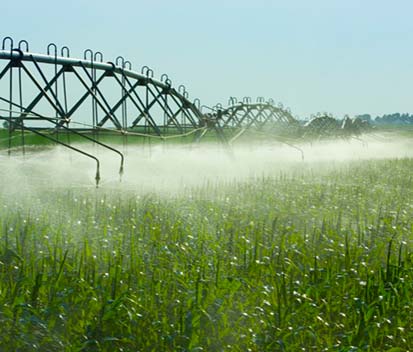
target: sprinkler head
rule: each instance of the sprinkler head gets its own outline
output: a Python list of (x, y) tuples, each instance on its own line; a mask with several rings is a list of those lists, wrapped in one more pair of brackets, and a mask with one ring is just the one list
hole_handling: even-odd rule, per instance
[(124, 169), (123, 164), (122, 164), (119, 171), (120, 183), (122, 180), (122, 175), (123, 177)]
[(99, 170), (97, 170), (95, 178), (96, 184), (96, 188), (98, 188), (100, 179), (100, 174)]

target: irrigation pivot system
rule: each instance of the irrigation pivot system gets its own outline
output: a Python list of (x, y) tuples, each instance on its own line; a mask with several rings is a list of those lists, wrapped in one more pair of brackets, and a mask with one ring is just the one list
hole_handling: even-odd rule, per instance
[[(160, 136), (164, 133), (180, 133), (201, 127), (202, 118), (198, 108), (188, 98), (188, 93), (183, 85), (173, 88), (167, 74), (162, 75), (160, 80), (153, 79), (153, 70), (146, 66), (141, 69), (140, 73), (133, 71), (131, 63), (120, 56), (113, 62), (103, 62), (103, 55), (99, 52), (93, 52), (89, 49), (84, 52), (83, 59), (70, 58), (70, 51), (66, 46), (59, 50), (55, 44), (49, 44), (46, 55), (30, 53), (27, 41), (20, 41), (15, 49), (12, 38), (8, 37), (2, 41), (0, 57), (6, 64), (0, 71), (0, 81), (2, 85), (2, 103), (8, 104), (10, 117), (14, 109), (20, 110), (16, 121), (41, 120), (39, 116), (32, 117), (32, 113), (41, 111), (42, 115), (55, 116), (59, 127), (65, 123), (77, 122), (90, 129), (98, 129), (107, 126), (121, 131), (129, 128), (142, 129), (146, 133)], [(4, 83), (7, 83), (7, 91), (4, 91)], [(10, 43), (9, 49), (5, 48)]]
[[(161, 139), (178, 138), (192, 136), (190, 140), (199, 142), (207, 133), (213, 133), (223, 144), (229, 144), (249, 130), (265, 133), (275, 138), (289, 135), (300, 136), (311, 134), (325, 134), (325, 120), (303, 125), (291, 115), (291, 111), (280, 105), (275, 105), (273, 100), (258, 99), (253, 103), (249, 97), (239, 102), (234, 98), (230, 98), (228, 106), (224, 107), (219, 104), (212, 108), (202, 107), (199, 98), (191, 101), (184, 84), (175, 88), (167, 74), (162, 74), (159, 79), (154, 78), (154, 71), (146, 65), (137, 71), (133, 70), (131, 62), (119, 56), (113, 61), (104, 61), (103, 54), (89, 49), (85, 50), (81, 59), (72, 57), (68, 47), (59, 48), (53, 43), (48, 45), (45, 54), (32, 53), (26, 40), (14, 41), (10, 36), (1, 40), (0, 61), (0, 119), (5, 129), (1, 131), (1, 138), (5, 139), (9, 154), (13, 147), (12, 140), (18, 139), (24, 153), (25, 147), (25, 135), (29, 132), (53, 141), (95, 160), (97, 166), (96, 181), (99, 181), (99, 160), (94, 156), (70, 144), (70, 138), (62, 138), (60, 134), (74, 135), (78, 138), (93, 142), (120, 155), (120, 172), (122, 172), (124, 159), (121, 152), (98, 139), (102, 133), (121, 135), (125, 141), (130, 136)], [(347, 121), (338, 129), (350, 131), (364, 127)]]

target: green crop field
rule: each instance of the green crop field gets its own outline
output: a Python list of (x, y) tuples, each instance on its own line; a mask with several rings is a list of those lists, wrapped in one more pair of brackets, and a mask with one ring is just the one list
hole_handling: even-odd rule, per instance
[(50, 182), (42, 187), (20, 188), (4, 171), (0, 171), (3, 182), (0, 188), (0, 351), (374, 351), (412, 351), (413, 346), (413, 161), (410, 157), (392, 158), (377, 156), (373, 159), (356, 159), (319, 163), (299, 162), (251, 177), (208, 180), (169, 193), (130, 188), (56, 187)]

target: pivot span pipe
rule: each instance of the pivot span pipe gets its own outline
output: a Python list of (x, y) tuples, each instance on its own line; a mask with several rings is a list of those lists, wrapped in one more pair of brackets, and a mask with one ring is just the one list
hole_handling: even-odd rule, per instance
[(123, 73), (126, 77), (141, 80), (145, 80), (149, 81), (156, 86), (163, 89), (170, 89), (172, 93), (182, 101), (184, 101), (190, 106), (192, 111), (196, 113), (196, 115), (200, 116), (202, 115), (194, 103), (188, 100), (186, 92), (181, 93), (176, 89), (171, 87), (168, 81), (162, 82), (156, 80), (143, 74), (117, 66), (111, 62), (103, 63), (105, 62), (98, 62), (82, 59), (72, 58), (60, 56), (54, 56), (24, 52), (19, 49), (13, 49), (11, 50), (0, 50), (0, 59), (32, 62), (35, 61), (39, 63), (44, 63), (54, 65), (58, 65), (91, 68), (99, 70), (115, 72), (119, 74)]

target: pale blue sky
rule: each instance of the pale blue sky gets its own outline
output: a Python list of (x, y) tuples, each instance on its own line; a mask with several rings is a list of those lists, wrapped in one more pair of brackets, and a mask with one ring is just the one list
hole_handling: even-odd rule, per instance
[(1, 3), (0, 37), (9, 35), (17, 39), (28, 39), (32, 52), (44, 52), (48, 42), (55, 42), (60, 46), (69, 45), (73, 56), (82, 57), (84, 48), (103, 51), (108, 62), (120, 54), (130, 60), (136, 69), (146, 64), (153, 68), (157, 77), (166, 71), (175, 85), (185, 84), (192, 98), (199, 97), (204, 105), (213, 105), (220, 102), (226, 105), (229, 96), (258, 96), (271, 97), (290, 107), (293, 113), (303, 118), (319, 111), (328, 111), (340, 117), (344, 114), (370, 113), (374, 115), (395, 112), (413, 112), (413, 19), (413, 1), (353, 0), (342, 1), (332, 0), (249, 1), (245, 0), (198, 1), (178, 0), (95, 1), (22, 0)]

